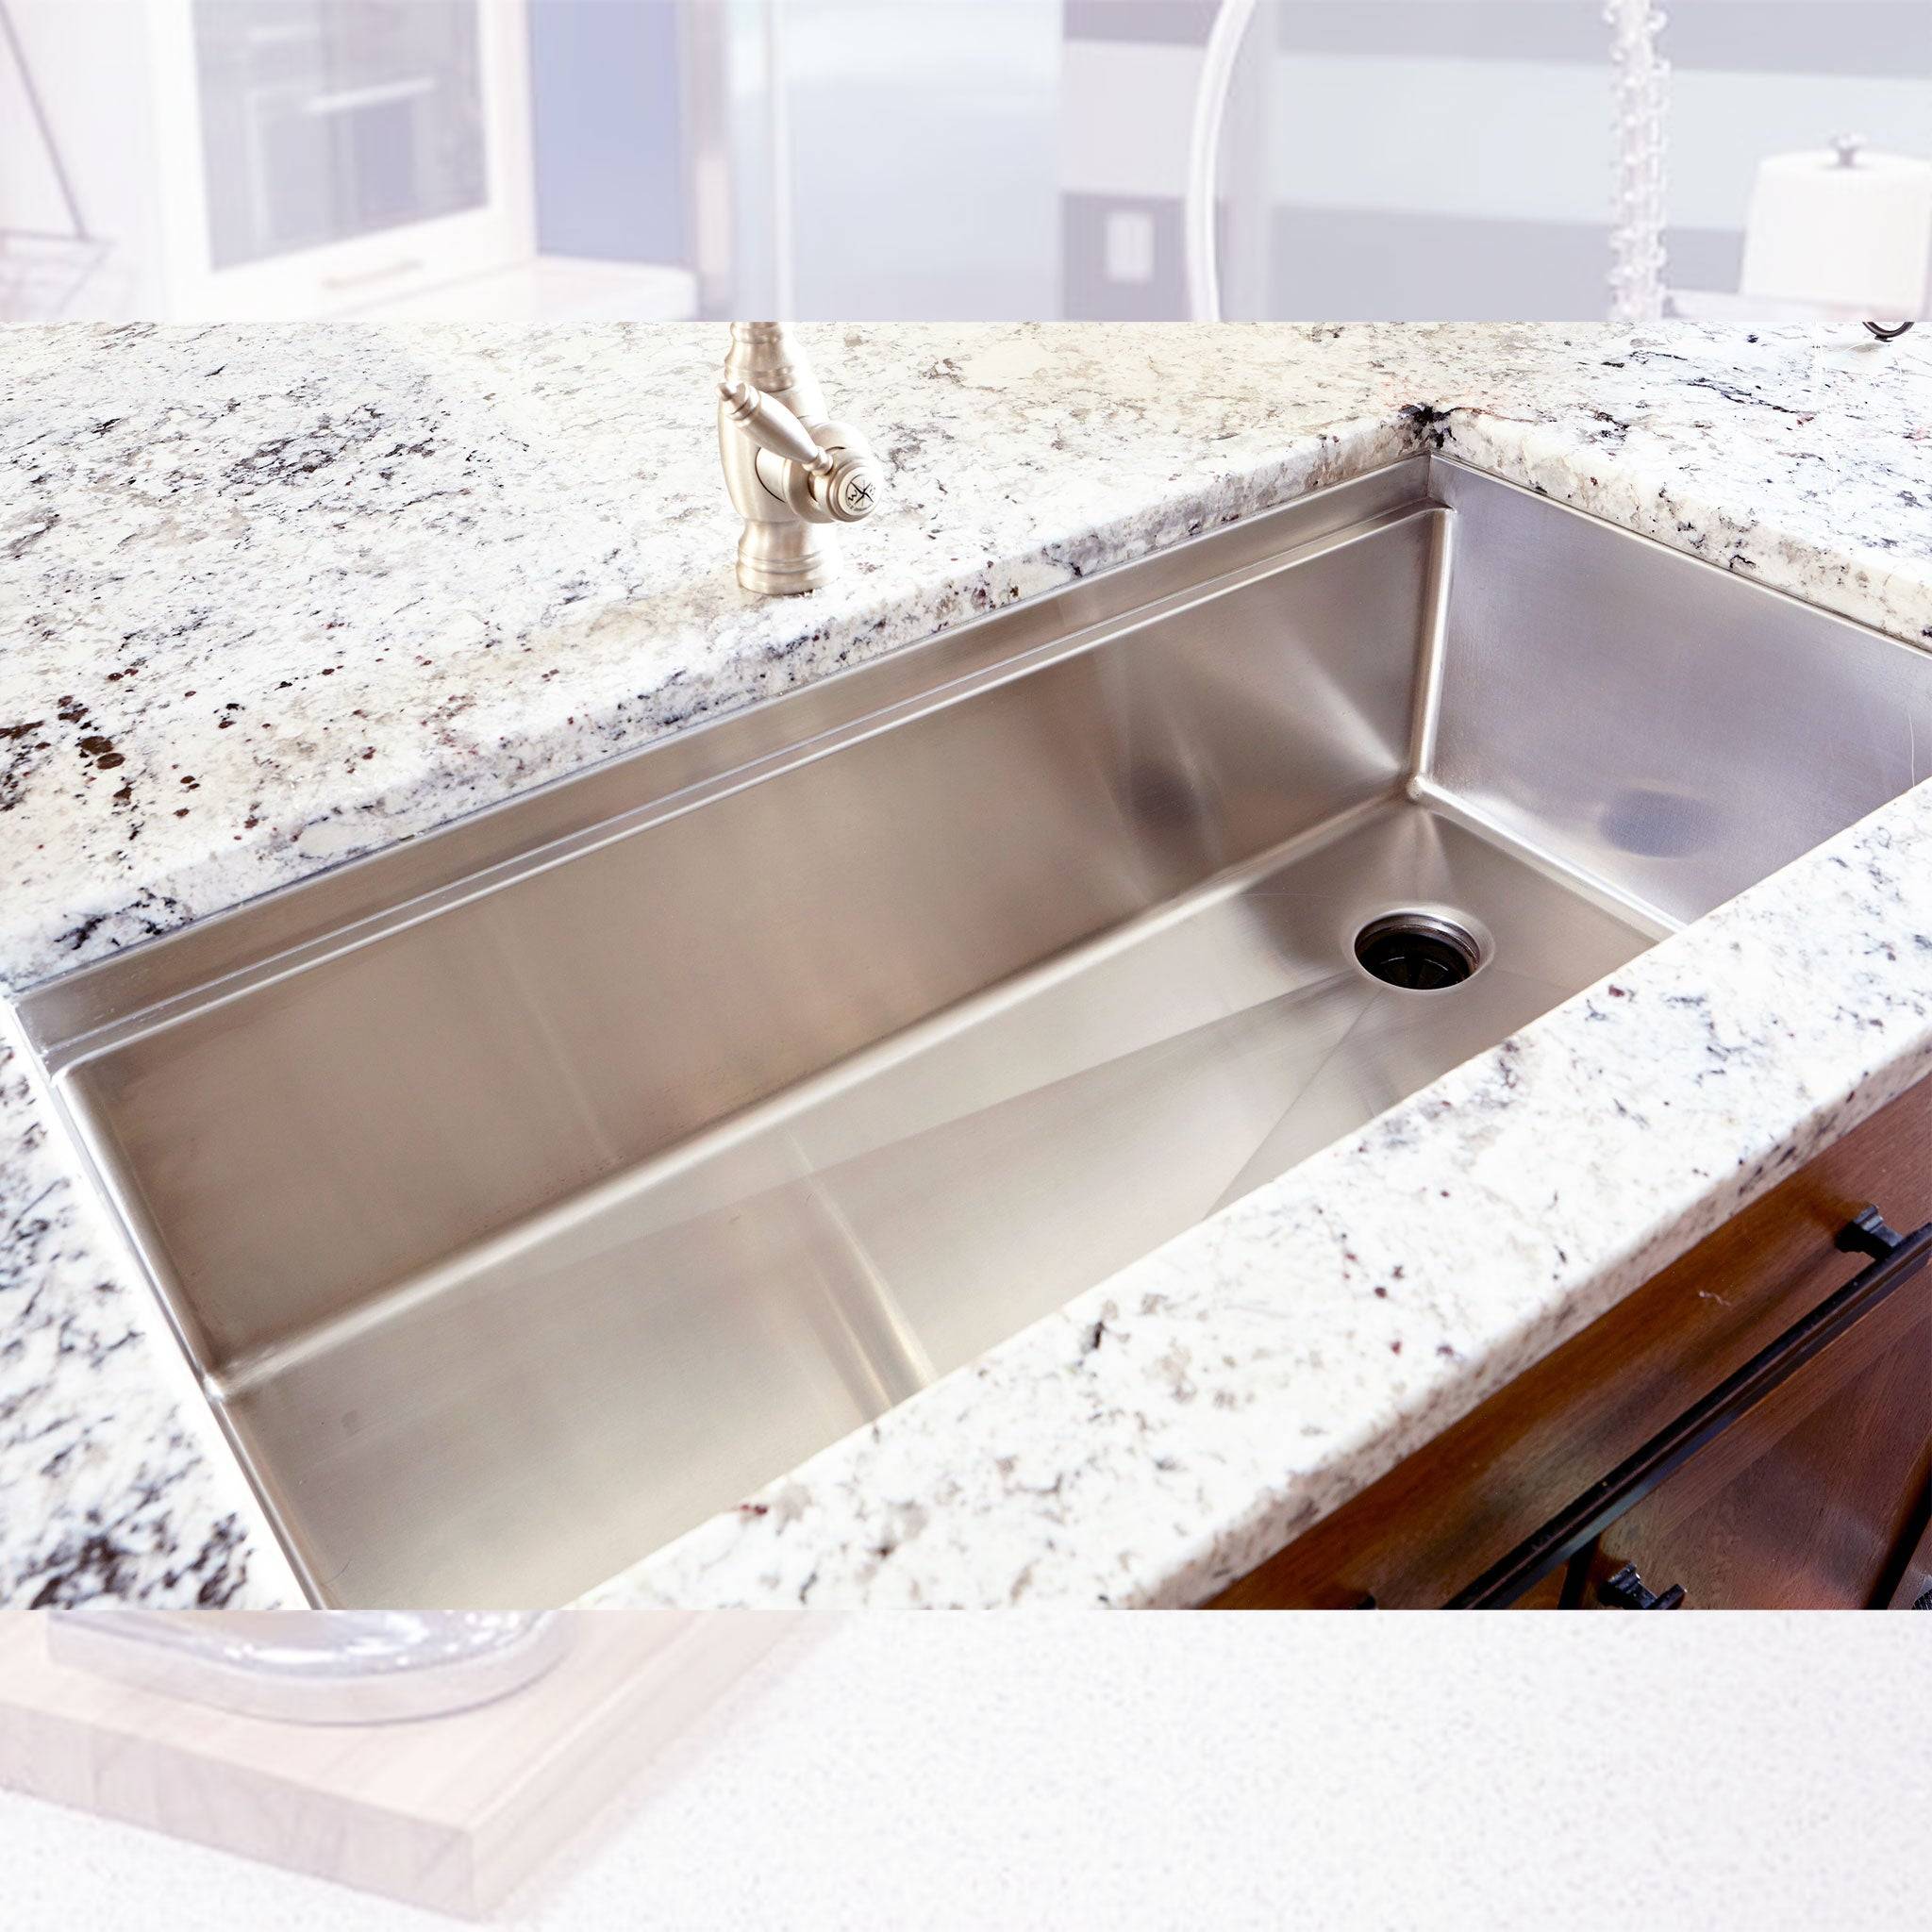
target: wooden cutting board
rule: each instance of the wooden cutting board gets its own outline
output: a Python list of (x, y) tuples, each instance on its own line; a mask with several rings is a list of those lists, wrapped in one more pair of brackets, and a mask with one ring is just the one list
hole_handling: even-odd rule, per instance
[(800, 1620), (777, 1612), (572, 1611), (573, 1640), (558, 1664), (540, 1680), (491, 1704), (446, 1716), (379, 1724), (309, 1725), (244, 1717), (113, 1681), (50, 1657), (44, 1614), (0, 1612), (0, 1786), (432, 1908), (480, 1917), (594, 1819), (662, 1748), (776, 1644), (797, 1630)]

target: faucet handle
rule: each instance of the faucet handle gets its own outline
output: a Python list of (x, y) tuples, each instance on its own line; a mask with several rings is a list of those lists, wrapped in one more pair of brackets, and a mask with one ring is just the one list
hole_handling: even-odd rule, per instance
[(830, 458), (821, 450), (800, 420), (779, 402), (745, 382), (719, 381), (718, 391), (729, 420), (753, 442), (774, 455), (798, 464), (815, 474), (824, 475), (830, 471)]
[(745, 381), (719, 381), (723, 416), (759, 448), (794, 465), (800, 474), (781, 492), (798, 513), (809, 521), (853, 523), (869, 516), (876, 507), (882, 478), (875, 457), (858, 432), (838, 425), (820, 425), (827, 440), (823, 445), (789, 408)]

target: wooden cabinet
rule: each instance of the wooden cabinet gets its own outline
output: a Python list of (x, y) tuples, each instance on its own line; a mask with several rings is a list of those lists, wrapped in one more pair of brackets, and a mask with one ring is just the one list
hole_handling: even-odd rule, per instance
[(1578, 1555), (1577, 1602), (1600, 1605), (1604, 1581), (1627, 1562), (1654, 1591), (1676, 1586), (1692, 1607), (1859, 1607), (1886, 1604), (1922, 1527), (1932, 1473), (1932, 1274), (1921, 1294), (1904, 1289), (1754, 1408)]
[[(1222, 1594), (1220, 1607), (1437, 1607), (1470, 1600), (1530, 1607), (1639, 1607), (1653, 1596), (1696, 1607), (1883, 1606), (1910, 1592), (1932, 1560), (1924, 1550), (1932, 1498), (1932, 1239), (1916, 1233), (1932, 1220), (1932, 1081), (1892, 1103), (1450, 1429)], [(1890, 1229), (1851, 1254), (1837, 1240), (1870, 1203), (1912, 1241), (1885, 1257)]]

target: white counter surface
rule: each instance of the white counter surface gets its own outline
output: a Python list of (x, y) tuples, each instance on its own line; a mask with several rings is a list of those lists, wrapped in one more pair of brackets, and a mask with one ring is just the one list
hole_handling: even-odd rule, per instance
[[(1374, 1617), (813, 1619), (820, 1641), (768, 1658), (576, 1845), (522, 1888), (494, 1923), (525, 1932), (826, 1932), (1213, 1928), (1479, 1926), (1501, 1932), (1546, 1927), (1555, 1897), (1612, 1901), (1645, 1923), (1787, 1932), (1918, 1924), (1924, 1917), (1923, 1821), (1932, 1798), (1924, 1746), (1932, 1652), (1900, 1618), (1831, 1619), (1760, 1613), (1633, 1624), (1626, 1619), (1408, 1619), (1398, 1644)], [(450, 1932), (463, 1923), (0, 1791), (8, 1932)]]

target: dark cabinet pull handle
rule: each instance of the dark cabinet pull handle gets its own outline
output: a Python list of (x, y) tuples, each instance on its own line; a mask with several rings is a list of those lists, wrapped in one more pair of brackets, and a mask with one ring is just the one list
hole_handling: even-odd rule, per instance
[(1873, 1257), (1867, 1267), (1681, 1415), (1449, 1601), (1448, 1608), (1505, 1607), (1594, 1540), (1705, 1446), (1932, 1261), (1932, 1223), (1905, 1237), (1888, 1225), (1874, 1207), (1864, 1208), (1839, 1232), (1834, 1244), (1842, 1251)]
[(1635, 1566), (1626, 1562), (1623, 1567), (1598, 1586), (1598, 1599), (1606, 1607), (1635, 1610), (1670, 1610), (1681, 1607), (1687, 1597), (1682, 1585), (1673, 1585), (1660, 1593), (1651, 1593)]
[(1923, 1229), (1911, 1238), (1902, 1237), (1887, 1224), (1875, 1207), (1867, 1205), (1835, 1237), (1835, 1246), (1844, 1252), (1864, 1254), (1878, 1261), (1890, 1258), (1910, 1240), (1915, 1241), (1927, 1230)]

